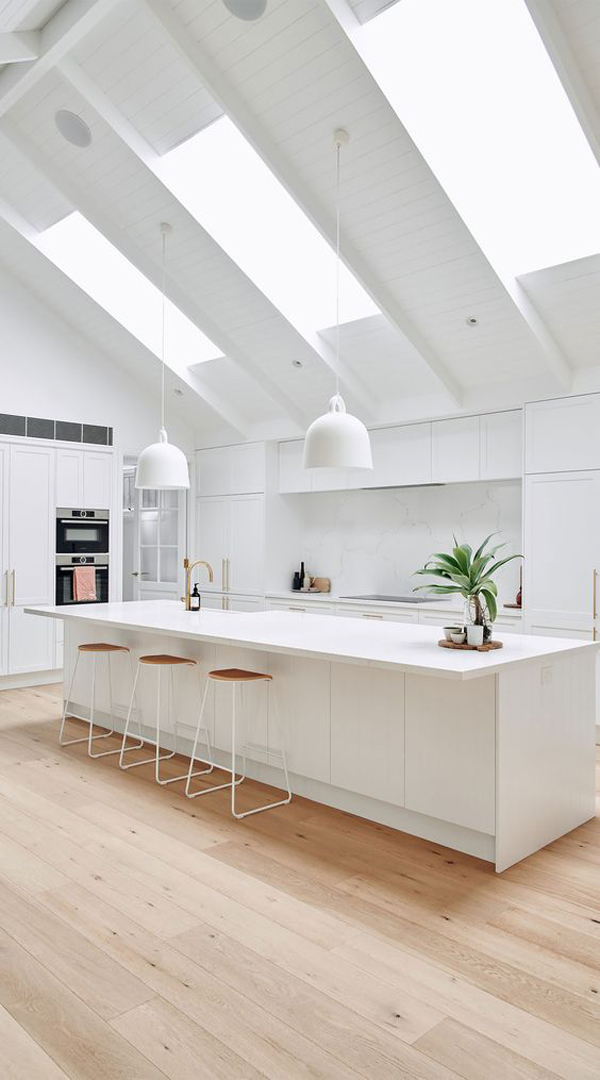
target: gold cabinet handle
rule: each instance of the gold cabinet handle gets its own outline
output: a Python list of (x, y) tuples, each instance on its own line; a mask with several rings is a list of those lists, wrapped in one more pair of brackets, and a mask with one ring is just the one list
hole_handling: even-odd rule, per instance
[(230, 559), (226, 558), (226, 586), (228, 592), (230, 588)]
[(221, 561), (222, 562), (221, 575), (221, 589), (224, 591), (226, 588), (226, 559), (223, 557)]
[(592, 616), (594, 621), (593, 630), (593, 640), (596, 641), (596, 627), (595, 623), (597, 616), (597, 582), (598, 572), (595, 567), (593, 570), (593, 585), (592, 608)]
[(12, 571), (12, 589), (11, 606), (13, 607), (15, 606), (16, 590), (16, 571), (14, 568)]
[(307, 610), (303, 607), (297, 606), (288, 606), (288, 610), (291, 611), (301, 612), (305, 613), (306, 611)]
[(221, 601), (221, 608), (222, 610), (226, 610), (225, 602), (226, 600), (225, 596), (222, 596)]
[(368, 613), (362, 613), (362, 617), (367, 619), (371, 619), (382, 620), (384, 618), (382, 614)]

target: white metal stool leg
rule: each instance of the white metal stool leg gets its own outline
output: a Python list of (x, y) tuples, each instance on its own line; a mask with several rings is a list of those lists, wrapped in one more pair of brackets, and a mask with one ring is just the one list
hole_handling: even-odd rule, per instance
[[(84, 736), (65, 740), (64, 731), (70, 701), (81, 654), (78, 649), (67, 695), (64, 705), (59, 735), (59, 744), (64, 747), (84, 742), (88, 742), (88, 756), (93, 757), (105, 756), (101, 754), (95, 754), (91, 752), (92, 743), (109, 737), (114, 734), (114, 726), (111, 705), (111, 730), (97, 735), (93, 735), (95, 704), (95, 681), (96, 655), (93, 656), (92, 683), (92, 694), (88, 734)], [(114, 753), (118, 751), (110, 751), (106, 753)]]
[[(96, 655), (93, 658), (92, 683), (92, 691), (88, 748), (88, 756), (95, 759), (116, 754), (121, 754), (122, 746), (115, 749), (95, 753), (92, 750), (95, 704)], [(108, 679), (111, 731), (107, 734), (114, 734), (114, 703), (112, 687), (112, 675), (111, 654), (107, 652)], [(138, 723), (139, 735), (139, 744), (127, 747), (127, 751), (141, 748), (143, 744), (141, 737), (141, 730)], [(97, 736), (93, 738), (106, 737), (107, 736)]]
[[(232, 781), (191, 792), (190, 785), (192, 778), (212, 772), (215, 767), (231, 773), (231, 770), (225, 767), (217, 766), (212, 762), (212, 753), (209, 733), (203, 721), (207, 701), (211, 683), (215, 682), (207, 676), (202, 702), (188, 773), (185, 794), (190, 798), (194, 798), (220, 790), (239, 785), (245, 777), (236, 780), (232, 773)], [(205, 761), (197, 756), (197, 747), (202, 730), (205, 734), (205, 740), (207, 745), (209, 760)], [(196, 760), (209, 765), (208, 769), (193, 772), (193, 768)]]
[[(123, 755), (130, 750), (135, 749), (139, 749), (150, 741), (145, 739), (141, 736), (141, 718), (138, 722), (138, 726), (140, 743), (139, 746), (127, 747), (126, 741), (129, 736), (129, 729), (134, 702), (136, 701), (136, 694), (141, 666), (139, 660), (136, 669), (124, 732), (120, 750), (119, 763), (120, 768), (125, 770), (147, 764), (156, 764), (156, 758), (159, 751), (158, 742), (158, 736), (156, 744), (157, 748), (152, 756), (138, 761), (124, 763), (123, 759)], [(174, 750), (160, 757), (160, 760), (166, 760), (174, 756)]]
[[(236, 785), (232, 785), (231, 800), (231, 811), (233, 816), (239, 820), (252, 815), (290, 803), (292, 799), (284, 747), (280, 750), (271, 750), (265, 747), (255, 747), (266, 756), (280, 760), (284, 774), (287, 793), (287, 797), (283, 799), (257, 807), (241, 813), (237, 812), (235, 806), (235, 789)], [(236, 740), (235, 719), (235, 683), (234, 685), (234, 697), (232, 717), (232, 768), (235, 769)], [(246, 769), (246, 750), (252, 748), (252, 744), (245, 744), (242, 749), (243, 757), (243, 770), (244, 776)], [(283, 744), (282, 720), (277, 702), (277, 710), (280, 727), (281, 738)], [(268, 680), (268, 693), (271, 694), (271, 680)]]
[[(157, 705), (157, 710), (156, 729), (157, 735), (155, 761), (155, 779), (157, 783), (163, 786), (179, 781), (187, 779), (188, 772), (177, 776), (161, 780), (159, 762), (166, 759), (159, 756), (160, 744), (160, 702), (161, 670), (159, 666), (157, 669), (158, 677), (157, 696), (158, 700)], [(172, 757), (177, 753), (177, 735), (178, 723), (175, 717), (173, 681), (173, 671), (171, 667), (169, 674), (169, 688), (167, 699), (169, 706), (167, 710), (167, 719), (173, 717), (174, 747), (173, 752), (167, 756)]]

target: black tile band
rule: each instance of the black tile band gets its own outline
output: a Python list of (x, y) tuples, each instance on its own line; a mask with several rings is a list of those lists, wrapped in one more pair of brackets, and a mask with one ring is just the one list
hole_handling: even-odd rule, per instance
[(0, 435), (12, 435), (106, 446), (113, 446), (113, 428), (96, 425), (92, 425), (33, 417), (29, 417), (0, 413)]

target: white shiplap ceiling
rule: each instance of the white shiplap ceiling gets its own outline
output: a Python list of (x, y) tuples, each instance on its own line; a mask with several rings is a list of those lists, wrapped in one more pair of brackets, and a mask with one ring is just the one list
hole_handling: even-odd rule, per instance
[[(342, 326), (340, 376), (349, 407), (372, 423), (411, 416), (428, 402), (445, 413), (468, 406), (471, 392), (486, 393), (492, 406), (496, 386), (518, 402), (532, 380), (547, 393), (567, 390), (582, 368), (600, 367), (592, 342), (599, 324), (592, 312), (600, 270), (588, 259), (507, 282), (487, 260), (371, 74), (353, 39), (353, 26), (376, 16), (388, 3), (371, 0), (269, 0), (265, 16), (253, 24), (234, 19), (217, 0), (70, 0), (63, 4), (0, 0), (0, 31), (40, 30), (40, 60), (0, 70), (0, 217), (4, 217), (0, 260), (67, 320), (141, 377), (153, 370), (154, 358), (36, 251), (26, 238), (77, 209), (155, 283), (160, 282), (160, 221), (167, 220), (175, 227), (169, 242), (167, 292), (174, 303), (212, 339), (225, 356), (191, 370), (186, 398), (198, 403), (194, 426), (200, 440), (220, 429), (232, 437), (273, 437), (299, 433), (322, 410), (334, 387), (334, 334), (330, 327), (310, 336), (293, 326), (155, 175), (158, 158), (226, 113), (330, 243), (334, 237), (335, 203), (332, 132), (342, 124), (352, 137), (342, 159), (342, 257), (382, 313)], [(600, 112), (600, 9), (585, 0), (526, 0), (544, 35), (553, 33), (553, 58), (569, 93), (584, 101), (590, 141)], [(60, 108), (73, 110), (89, 124), (94, 140), (85, 151), (71, 146), (57, 132), (53, 115)]]

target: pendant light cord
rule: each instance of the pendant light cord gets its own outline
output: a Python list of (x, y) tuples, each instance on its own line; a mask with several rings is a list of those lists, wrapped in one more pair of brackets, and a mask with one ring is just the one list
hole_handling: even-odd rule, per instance
[(166, 324), (166, 301), (165, 297), (166, 285), (166, 229), (162, 229), (162, 323), (161, 346), (161, 430), (165, 429), (165, 354)]
[(336, 262), (335, 289), (336, 299), (335, 304), (336, 326), (336, 396), (339, 396), (339, 373), (340, 351), (340, 151), (341, 147), (339, 141), (336, 141), (336, 180), (335, 184), (336, 194)]

